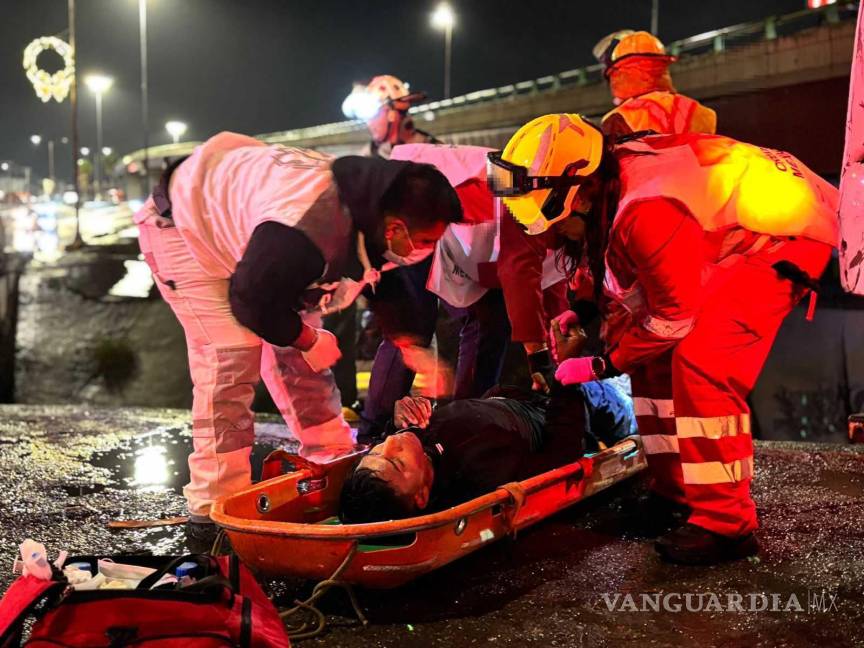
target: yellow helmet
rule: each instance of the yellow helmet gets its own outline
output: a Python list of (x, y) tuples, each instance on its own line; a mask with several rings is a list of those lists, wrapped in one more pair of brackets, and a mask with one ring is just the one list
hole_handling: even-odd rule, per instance
[(598, 169), (603, 153), (604, 143), (601, 130), (577, 114), (550, 114), (535, 119), (522, 126), (510, 140), (503, 151), (488, 154), (487, 177), (492, 194), (501, 197), (515, 219), (532, 235), (543, 233), (554, 223), (571, 215), (570, 206), (584, 179)]

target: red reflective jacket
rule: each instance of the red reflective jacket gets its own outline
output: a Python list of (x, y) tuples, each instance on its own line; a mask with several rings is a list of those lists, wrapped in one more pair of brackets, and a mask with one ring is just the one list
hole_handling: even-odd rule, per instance
[(625, 372), (673, 347), (690, 332), (704, 299), (711, 299), (706, 290), (712, 278), (753, 254), (774, 249), (795, 235), (834, 246), (837, 236), (837, 191), (789, 154), (755, 147), (715, 135), (651, 136), (615, 151), (621, 165), (621, 194), (607, 252), (605, 339), (613, 365)]

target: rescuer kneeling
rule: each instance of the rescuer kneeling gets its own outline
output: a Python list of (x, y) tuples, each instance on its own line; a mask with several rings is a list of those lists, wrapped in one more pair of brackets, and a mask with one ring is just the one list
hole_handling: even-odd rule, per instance
[(341, 354), (333, 335), (319, 327), (321, 313), (346, 308), (366, 285), (375, 285), (382, 270), (415, 263), (430, 255), (447, 225), (461, 220), (461, 207), (455, 192), (441, 172), (428, 165), (357, 157), (333, 158), (309, 150), (267, 145), (253, 138), (225, 132), (205, 142), (187, 159), (169, 169), (145, 206), (137, 213), (141, 249), (161, 292), (185, 330), (193, 385), (192, 433), (194, 449), (189, 458), (190, 482), (184, 489), (190, 514), (190, 536), (203, 539), (215, 532), (208, 513), (213, 500), (248, 486), (255, 421), (251, 409), (255, 386), (262, 378), (294, 435), (300, 440), (302, 455), (325, 459), (353, 448), (353, 433), (342, 417), (339, 394), (329, 369)]
[[(625, 141), (612, 148), (598, 129), (577, 115), (554, 114), (538, 118), (521, 127), (501, 154), (491, 154), (488, 175), (493, 189), (530, 234), (554, 230), (572, 274), (586, 258), (604, 317), (605, 355), (567, 359), (557, 368), (556, 379), (568, 386), (627, 372), (633, 377), (634, 407), (653, 480), (652, 510), (658, 515), (687, 511), (687, 523), (666, 534), (654, 545), (663, 558), (675, 562), (709, 564), (756, 554), (756, 509), (750, 494), (753, 460), (749, 410), (746, 402), (782, 322), (821, 275), (837, 242), (837, 190), (789, 154), (706, 134), (656, 135)], [(663, 382), (671, 375), (671, 399)], [(645, 418), (661, 424), (642, 427)]]

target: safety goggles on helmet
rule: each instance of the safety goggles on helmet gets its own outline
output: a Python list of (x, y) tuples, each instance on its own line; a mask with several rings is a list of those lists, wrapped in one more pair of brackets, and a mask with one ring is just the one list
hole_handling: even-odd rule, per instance
[(487, 183), (494, 196), (501, 197), (511, 197), (524, 195), (532, 191), (548, 189), (568, 189), (581, 183), (585, 177), (570, 174), (586, 166), (589, 162), (582, 160), (572, 163), (565, 169), (565, 173), (560, 176), (531, 176), (527, 168), (502, 159), (501, 152), (490, 152), (487, 156)]

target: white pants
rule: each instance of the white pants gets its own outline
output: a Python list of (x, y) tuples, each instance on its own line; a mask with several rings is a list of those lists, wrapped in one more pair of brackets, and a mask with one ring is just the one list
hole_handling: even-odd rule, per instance
[[(139, 245), (163, 297), (173, 310), (185, 332), (193, 390), (193, 451), (189, 458), (190, 482), (184, 489), (192, 519), (206, 519), (212, 502), (222, 496), (238, 491), (251, 483), (250, 455), (254, 437), (254, 416), (251, 410), (255, 386), (262, 379), (290, 429), (300, 442), (302, 455), (334, 454), (353, 446), (353, 433), (342, 417), (340, 396), (331, 371), (314, 373), (296, 348), (271, 346), (235, 320), (228, 299), (229, 281), (208, 276), (192, 256), (176, 227), (160, 228), (147, 222), (139, 225)], [(315, 327), (320, 327), (320, 319), (307, 315), (303, 319)]]

